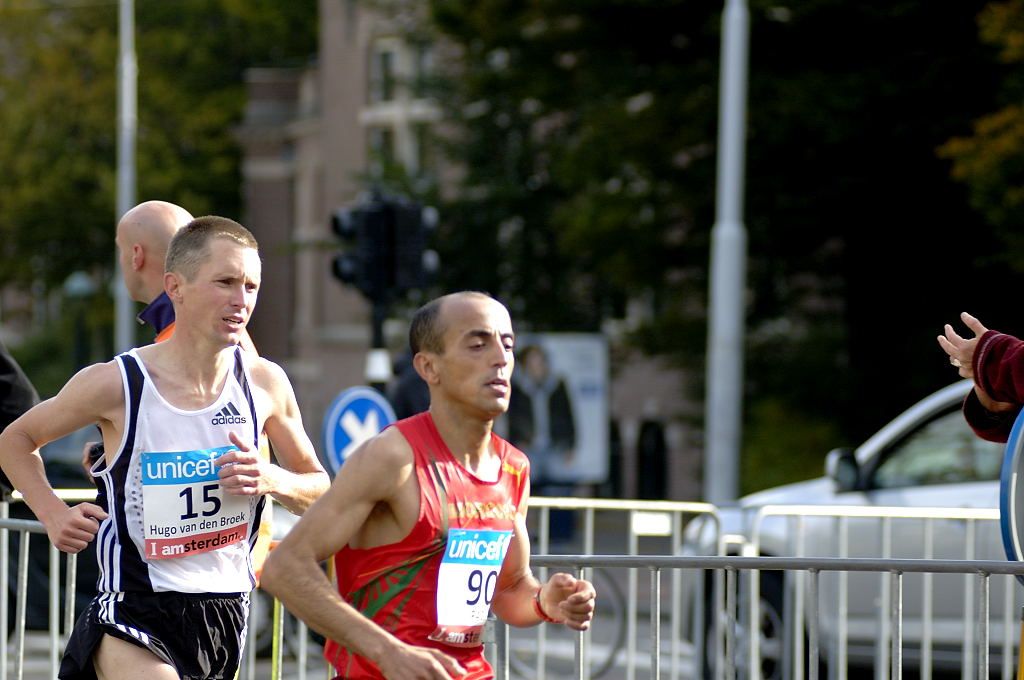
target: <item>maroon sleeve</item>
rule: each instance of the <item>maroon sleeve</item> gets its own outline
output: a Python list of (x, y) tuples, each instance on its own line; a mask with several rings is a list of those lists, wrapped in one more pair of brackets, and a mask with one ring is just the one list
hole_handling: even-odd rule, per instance
[(1018, 404), (1024, 403), (1024, 342), (1012, 336), (988, 330), (980, 339), (973, 356), (973, 370), (976, 382), (989, 397), (996, 401)]
[(963, 406), (963, 414), (968, 424), (978, 436), (985, 440), (1002, 443), (1006, 442), (1020, 409), (998, 413), (989, 411), (983, 407), (973, 388), (965, 399)]
[(964, 417), (976, 434), (987, 441), (1006, 442), (1024, 399), (1024, 342), (1012, 336), (988, 330), (980, 339), (973, 356), (972, 367), (977, 385), (993, 400), (1017, 404), (1017, 409), (997, 414), (985, 409), (973, 389), (966, 397), (963, 406)]

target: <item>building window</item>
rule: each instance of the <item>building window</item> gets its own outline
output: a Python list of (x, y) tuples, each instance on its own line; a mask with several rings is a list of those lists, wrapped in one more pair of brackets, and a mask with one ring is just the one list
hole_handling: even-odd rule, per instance
[(395, 97), (396, 79), (395, 69), (396, 55), (395, 50), (388, 48), (380, 48), (374, 50), (370, 64), (370, 87), (369, 92), (371, 104), (393, 101)]
[(368, 170), (372, 175), (401, 167), (412, 177), (431, 180), (436, 173), (437, 159), (437, 146), (430, 127), (440, 118), (440, 112), (430, 97), (431, 81), (435, 68), (433, 47), (425, 40), (405, 41), (395, 36), (384, 35), (374, 39), (367, 53), (368, 83), (367, 104), (359, 114), (360, 123), (365, 126)]
[(431, 78), (434, 72), (434, 57), (432, 45), (424, 43), (418, 43), (413, 46), (413, 61), (414, 69), (412, 87), (413, 97), (419, 99), (427, 98), (430, 94), (429, 87)]

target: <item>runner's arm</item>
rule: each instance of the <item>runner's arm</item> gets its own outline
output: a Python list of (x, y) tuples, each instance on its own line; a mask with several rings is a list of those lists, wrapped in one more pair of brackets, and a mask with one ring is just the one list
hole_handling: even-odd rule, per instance
[[(375, 508), (386, 506), (396, 498), (400, 488), (414, 474), (411, 449), (397, 430), (390, 429), (368, 441), (347, 458), (330, 488), (306, 513), (280, 544), (271, 552), (264, 566), (261, 586), (282, 601), (286, 608), (322, 634), (375, 663), (387, 677), (426, 677), (446, 679), (462, 671), (451, 658), (436, 650), (413, 647), (402, 642), (381, 628), (343, 600), (319, 565), (359, 535)], [(413, 675), (425, 671), (428, 675)]]
[[(513, 537), (501, 569), (491, 607), (495, 615), (508, 624), (521, 627), (536, 625), (544, 621), (563, 623), (576, 630), (587, 630), (593, 617), (595, 593), (591, 583), (566, 573), (554, 573), (544, 585), (534, 577), (529, 565), (530, 545), (524, 514), (518, 514), (515, 521)], [(523, 509), (528, 506), (529, 494), (528, 488), (521, 503)]]
[(96, 505), (83, 503), (71, 508), (56, 496), (47, 478), (39, 447), (89, 424), (117, 419), (125, 406), (119, 369), (112, 362), (87, 367), (71, 378), (56, 396), (35, 406), (12, 423), (0, 435), (0, 464), (16, 489), (22, 493), (29, 507), (46, 528), (52, 542), (65, 552), (78, 552), (95, 536), (99, 521), (107, 515)]
[[(317, 457), (313, 445), (303, 427), (300, 411), (290, 383), (284, 371), (277, 365), (266, 360), (258, 360), (253, 367), (253, 378), (264, 389), (270, 400), (270, 409), (264, 428), (271, 442), (278, 464), (258, 460), (258, 451), (251, 451), (245, 465), (234, 469), (227, 467), (221, 481), (234, 474), (246, 475), (254, 481), (246, 493), (260, 494), (269, 493), (293, 513), (301, 514), (328, 489), (330, 479)], [(226, 481), (227, 489), (231, 490), (232, 482)], [(224, 462), (231, 462), (230, 457), (225, 457)]]

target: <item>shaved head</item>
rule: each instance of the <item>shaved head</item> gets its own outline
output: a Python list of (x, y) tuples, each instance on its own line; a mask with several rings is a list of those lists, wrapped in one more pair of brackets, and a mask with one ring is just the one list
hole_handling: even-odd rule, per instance
[(415, 313), (410, 325), (409, 338), (410, 348), (414, 356), (421, 351), (427, 351), (437, 353), (443, 353), (445, 349), (444, 342), (444, 334), (447, 329), (442, 312), (442, 307), (449, 302), (473, 299), (494, 300), (491, 296), (485, 293), (477, 291), (459, 291), (436, 298), (425, 304)]
[(117, 226), (116, 241), (119, 252), (119, 258), (125, 283), (132, 298), (138, 302), (151, 303), (163, 290), (164, 264), (169, 243), (179, 229), (192, 221), (193, 217), (188, 211), (172, 203), (154, 200), (142, 203), (132, 208), (123, 215)]

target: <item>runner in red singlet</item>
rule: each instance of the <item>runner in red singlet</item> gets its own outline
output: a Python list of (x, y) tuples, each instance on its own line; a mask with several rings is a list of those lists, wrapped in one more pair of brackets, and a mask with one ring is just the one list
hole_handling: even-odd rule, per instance
[[(307, 513), (266, 561), (262, 586), (280, 598), (288, 608), (329, 639), (325, 654), (341, 677), (361, 679), (464, 678), (483, 680), (494, 676), (483, 656), (480, 635), (489, 610), (511, 625), (526, 626), (547, 621), (586, 631), (593, 616), (595, 593), (591, 583), (560, 572), (541, 585), (529, 570), (530, 545), (525, 523), (529, 492), (529, 465), (526, 456), (492, 432), (493, 419), (508, 409), (514, 337), (507, 308), (483, 293), (462, 292), (426, 303), (415, 315), (409, 332), (415, 367), (431, 390), (430, 411), (397, 423), (361, 446), (344, 464), (330, 489)], [(339, 583), (335, 590), (318, 565), (333, 554)]]

